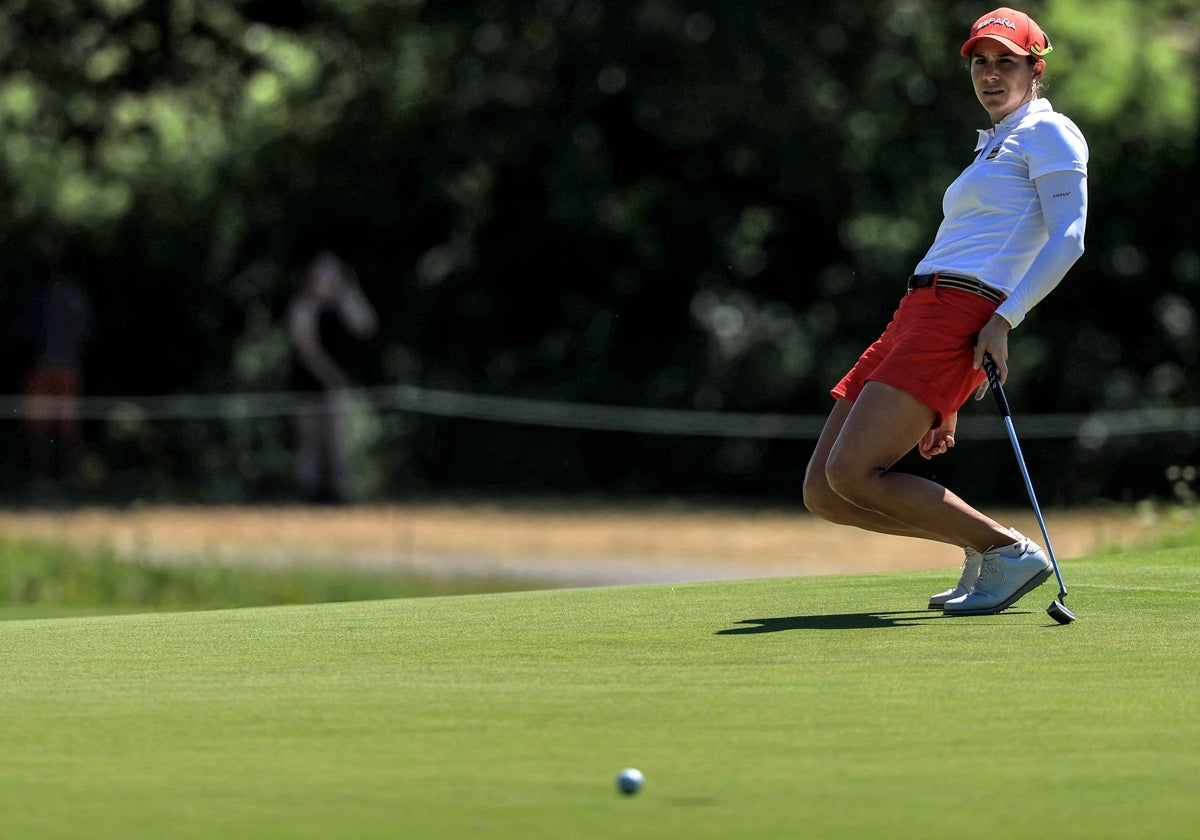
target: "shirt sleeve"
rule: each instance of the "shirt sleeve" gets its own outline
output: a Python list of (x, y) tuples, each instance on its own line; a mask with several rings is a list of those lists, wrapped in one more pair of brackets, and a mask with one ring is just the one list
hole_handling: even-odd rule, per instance
[(995, 311), (1013, 327), (1018, 326), (1032, 308), (1056, 287), (1083, 252), (1087, 210), (1087, 173), (1074, 168), (1054, 171), (1037, 178), (1035, 182), (1049, 239), (1035, 257), (1029, 269), (1012, 293)]
[(1036, 181), (1046, 175), (1063, 170), (1075, 170), (1086, 174), (1089, 157), (1089, 150), (1083, 135), (1074, 123), (1060, 114), (1055, 113), (1034, 125), (1030, 139), (1027, 157), (1030, 179)]

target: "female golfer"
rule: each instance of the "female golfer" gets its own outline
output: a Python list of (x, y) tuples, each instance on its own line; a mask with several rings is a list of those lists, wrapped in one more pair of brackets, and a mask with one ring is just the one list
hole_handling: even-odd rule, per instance
[(943, 201), (944, 217), (931, 247), (908, 279), (906, 292), (886, 329), (831, 392), (836, 401), (812, 456), (804, 481), (804, 503), (815, 514), (830, 521), (884, 533), (945, 542), (965, 548), (962, 576), (954, 589), (932, 596), (928, 606), (959, 615), (991, 614), (1007, 608), (1046, 579), (1053, 569), (1043, 549), (1016, 531), (1002, 526), (944, 487), (920, 477), (891, 469), (914, 446), (927, 460), (954, 447), (957, 411), (974, 390), (987, 388), (981, 360), (990, 353), (1003, 381), (1008, 376), (1008, 334), (1061, 280), (1083, 252), (1087, 202), (1087, 144), (1076, 126), (1038, 95), (1051, 43), (1043, 31), (1026, 13), (1002, 7), (977, 20), (960, 52), (968, 58), (975, 94), (991, 119), (992, 128), (981, 131), (974, 160), (947, 189)]

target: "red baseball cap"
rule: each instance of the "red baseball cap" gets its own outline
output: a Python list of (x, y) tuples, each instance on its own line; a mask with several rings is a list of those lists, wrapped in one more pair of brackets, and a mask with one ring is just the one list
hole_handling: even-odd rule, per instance
[(971, 28), (969, 39), (962, 45), (961, 54), (969, 57), (976, 43), (987, 38), (998, 41), (1018, 55), (1033, 55), (1041, 57), (1052, 51), (1052, 47), (1046, 34), (1036, 22), (1025, 13), (1006, 7), (1001, 7), (979, 18)]

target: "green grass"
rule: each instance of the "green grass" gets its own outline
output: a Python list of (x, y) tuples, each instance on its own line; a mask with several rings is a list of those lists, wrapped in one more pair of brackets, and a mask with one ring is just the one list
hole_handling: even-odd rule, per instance
[(170, 564), (139, 557), (122, 558), (110, 546), (86, 550), (33, 540), (0, 539), (0, 620), (139, 612), (286, 605), (508, 591), (544, 587), (544, 582), (521, 578), (436, 576), (388, 571), (360, 571), (303, 566), (270, 568), (225, 563), (193, 557)]
[[(1031, 837), (1186, 837), (1200, 827), (1200, 728), (1194, 724), (1200, 696), (1200, 551), (1182, 548), (1070, 561), (1066, 571), (1078, 622), (1058, 627), (1043, 612), (1055, 589), (1046, 585), (1004, 615), (953, 619), (919, 609), (950, 574), (912, 573), (518, 593), (197, 612), (9, 621), (0, 625), (0, 835), (7, 837), (194, 838), (518, 838)], [(642, 769), (647, 787), (633, 798), (618, 795), (613, 778), (624, 765)]]

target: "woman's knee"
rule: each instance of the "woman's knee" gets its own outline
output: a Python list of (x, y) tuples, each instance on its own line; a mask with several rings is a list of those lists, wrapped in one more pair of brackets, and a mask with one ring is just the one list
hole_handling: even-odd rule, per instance
[(856, 463), (834, 451), (825, 464), (825, 481), (831, 493), (844, 502), (860, 507), (867, 501), (866, 496), (867, 488), (865, 480), (866, 472)]
[(823, 519), (836, 522), (840, 519), (839, 511), (847, 502), (835, 493), (828, 483), (824, 464), (811, 463), (807, 469), (803, 485), (803, 499), (805, 506), (809, 512)]

